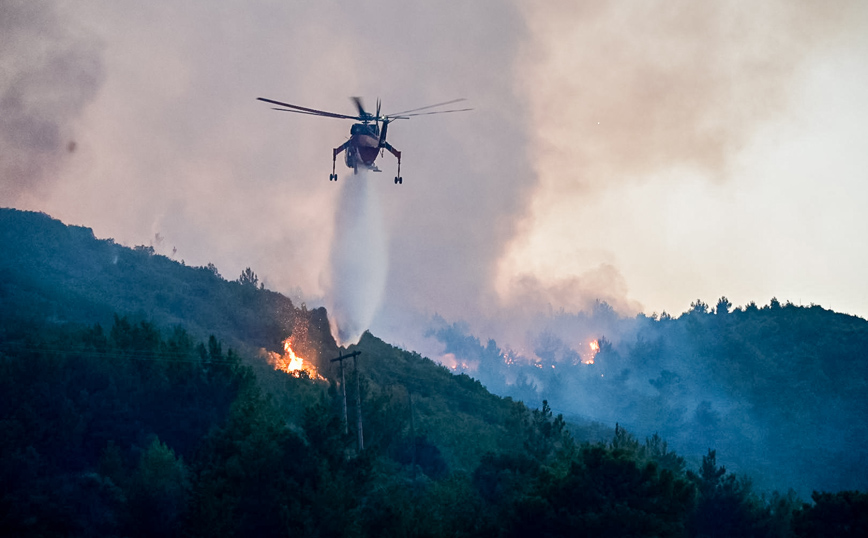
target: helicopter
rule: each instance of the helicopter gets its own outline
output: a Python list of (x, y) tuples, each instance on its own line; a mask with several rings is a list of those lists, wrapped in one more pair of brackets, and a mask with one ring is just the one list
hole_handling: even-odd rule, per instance
[(338, 177), (335, 170), (337, 156), (345, 151), (345, 164), (357, 174), (360, 168), (380, 172), (375, 163), (376, 158), (386, 150), (393, 154), (397, 159), (398, 169), (394, 180), (395, 184), (403, 184), (403, 179), (400, 174), (401, 152), (388, 143), (386, 139), (389, 124), (393, 121), (417, 116), (468, 111), (473, 109), (468, 108), (433, 111), (431, 109), (456, 103), (466, 100), (461, 98), (391, 114), (380, 115), (381, 103), (378, 98), (375, 115), (366, 111), (360, 97), (352, 97), (359, 114), (354, 116), (303, 107), (266, 98), (259, 96), (258, 100), (281, 107), (273, 110), (341, 119), (347, 119), (359, 122), (352, 125), (350, 129), (350, 138), (338, 147), (333, 149), (333, 169), (329, 177), (329, 181), (337, 181)]

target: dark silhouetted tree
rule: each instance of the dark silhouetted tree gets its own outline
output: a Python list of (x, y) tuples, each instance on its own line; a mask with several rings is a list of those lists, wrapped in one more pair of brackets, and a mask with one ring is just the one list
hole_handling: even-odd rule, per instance
[(170, 536), (178, 534), (180, 516), (185, 511), (189, 488), (189, 484), (186, 467), (181, 459), (176, 457), (174, 451), (155, 438), (142, 455), (137, 472), (133, 475), (129, 489), (129, 500), (130, 522), (128, 530), (133, 536)]
[(695, 302), (691, 302), (689, 311), (687, 312), (690, 314), (709, 314), (709, 305), (698, 298)]
[(237, 280), (241, 285), (246, 287), (257, 288), (259, 280), (257, 276), (250, 267), (246, 267), (242, 272), (238, 280)]
[(222, 276), (219, 271), (218, 269), (213, 263), (209, 262), (205, 267), (205, 269), (206, 269), (212, 273), (218, 278), (222, 278)]
[(766, 526), (769, 513), (752, 493), (750, 481), (727, 472), (725, 467), (716, 465), (716, 450), (709, 450), (707, 455), (703, 457), (698, 475), (689, 471), (688, 476), (694, 483), (698, 493), (695, 509), (689, 519), (688, 528), (690, 536), (714, 538), (759, 536), (767, 535)]
[(824, 537), (863, 537), (868, 536), (868, 493), (853, 491), (843, 491), (836, 493), (819, 493), (815, 491), (812, 495), (813, 505), (806, 504), (793, 514), (793, 529), (796, 536), (805, 538)]

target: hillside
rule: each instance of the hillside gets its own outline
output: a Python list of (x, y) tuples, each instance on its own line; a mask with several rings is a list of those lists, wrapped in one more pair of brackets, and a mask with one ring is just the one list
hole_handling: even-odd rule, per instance
[[(0, 208), (0, 334), (6, 342), (23, 339), (35, 327), (86, 327), (97, 324), (108, 331), (118, 314), (134, 325), (141, 322), (159, 333), (181, 326), (193, 341), (204, 341), (216, 334), (225, 349), (232, 349), (257, 372), (261, 383), (279, 399), (288, 397), (282, 389), (284, 374), (273, 376), (261, 350), (282, 352), (284, 339), (297, 332), (296, 352), (312, 362), (326, 379), (339, 380), (337, 366), (328, 360), (338, 355), (338, 349), (330, 334), (325, 309), (296, 308), (288, 298), (256, 285), (256, 281), (226, 281), (211, 268), (189, 267), (143, 247), (127, 248), (108, 240), (97, 240), (89, 228), (68, 226), (44, 214)], [(465, 375), (456, 376), (426, 358), (394, 348), (367, 334), (357, 349), (363, 353), (359, 361), (364, 386), (372, 400), (379, 398), (378, 405), (401, 406), (400, 424), (409, 416), (408, 389), (413, 395), (419, 430), (447, 448), (449, 463), (472, 468), (484, 452), (503, 444), (504, 429), (499, 425), (514, 405), (493, 395)], [(477, 443), (471, 448), (460, 446), (468, 430), (476, 431)]]
[[(803, 307), (774, 300), (762, 308), (752, 303), (736, 309), (723, 298), (713, 309), (699, 300), (682, 316), (619, 318), (603, 305), (590, 314), (552, 316), (535, 337), (534, 356), (516, 356), (493, 341), (484, 343), (470, 334), (466, 325), (435, 320), (430, 331), (456, 359), (459, 370), (478, 377), (493, 392), (528, 401), (545, 397), (558, 412), (608, 424), (618, 422), (640, 436), (658, 433), (682, 455), (696, 462), (710, 448), (715, 448), (730, 467), (751, 476), (764, 490), (794, 488), (805, 497), (813, 490), (868, 489), (868, 424), (864, 421), (868, 407), (868, 321), (812, 305)], [(588, 361), (587, 340), (599, 339), (599, 351)]]
[[(674, 453), (663, 438), (649, 434), (644, 443), (619, 426), (608, 442), (577, 443), (600, 435), (600, 430), (573, 430), (545, 404), (538, 410), (492, 394), (478, 381), (366, 334), (357, 346), (359, 383), (352, 362), (346, 364), (348, 426), (343, 427), (340, 376), (332, 359), (338, 355), (323, 308), (309, 311), (258, 285), (252, 271), (229, 283), (209, 268), (187, 267), (142, 247), (131, 249), (94, 237), (90, 229), (65, 225), (43, 214), (0, 209), (0, 484), (0, 534), (20, 536), (261, 536), (529, 536), (698, 536), (711, 535), (806, 536), (834, 524), (856, 529), (867, 525), (868, 496), (854, 491), (813, 495), (814, 504), (805, 504), (793, 494), (759, 496), (745, 477), (726, 471), (712, 449), (690, 462)], [(734, 323), (725, 333), (708, 328), (730, 326), (703, 310), (675, 320), (653, 321), (636, 343), (648, 363), (673, 368), (697, 355), (677, 347), (688, 335), (699, 349), (733, 349), (722, 334), (769, 340), (755, 343), (756, 356), (792, 341), (785, 327), (811, 325), (813, 318), (754, 333)], [(566, 408), (568, 390), (601, 404), (606, 393), (624, 401), (610, 412), (635, 417), (635, 381), (649, 372), (625, 366), (636, 358), (628, 345), (601, 340), (598, 365), (603, 385), (546, 384), (553, 399)], [(795, 408), (796, 419), (830, 391), (846, 387), (836, 411), (846, 421), (860, 401), (861, 365), (858, 358), (821, 369), (828, 382), (802, 388), (811, 397)], [(768, 368), (781, 366), (772, 355), (771, 366), (711, 368), (715, 381), (745, 388), (741, 398), (751, 403), (765, 396), (775, 418), (783, 397), (768, 390)], [(825, 328), (831, 355), (861, 352), (861, 324)], [(317, 368), (288, 374), (269, 363), (287, 338)], [(666, 383), (691, 386), (690, 372), (674, 369), (650, 385), (658, 389)], [(503, 352), (464, 335), (465, 352), (476, 347), (500, 360)], [(639, 401), (652, 415), (681, 401), (663, 399)], [(783, 427), (795, 444), (806, 438), (797, 419)], [(526, 378), (513, 386), (535, 400), (542, 395)], [(356, 415), (363, 415), (365, 450), (357, 450)], [(862, 454), (855, 443), (835, 447), (839, 458)], [(672, 427), (675, 438), (683, 426), (705, 441), (689, 417)], [(722, 422), (716, 399), (706, 415)], [(846, 430), (856, 442), (863, 435), (858, 427)], [(795, 370), (782, 384), (799, 380), (802, 370)], [(806, 369), (818, 366), (806, 352)], [(486, 375), (499, 370), (490, 361)]]
[(7, 319), (14, 313), (14, 319), (49, 319), (56, 323), (110, 324), (115, 313), (147, 320), (164, 327), (181, 323), (192, 334), (201, 339), (218, 333), (228, 344), (246, 351), (261, 348), (277, 350), (301, 317), (310, 326), (314, 341), (328, 342), (328, 325), (324, 310), (305, 312), (295, 307), (289, 299), (277, 293), (259, 289), (255, 282), (226, 281), (211, 267), (191, 267), (157, 254), (147, 247), (126, 248), (109, 239), (96, 239), (91, 229), (78, 226), (68, 226), (42, 213), (0, 209), (0, 298), (7, 306), (0, 315)]

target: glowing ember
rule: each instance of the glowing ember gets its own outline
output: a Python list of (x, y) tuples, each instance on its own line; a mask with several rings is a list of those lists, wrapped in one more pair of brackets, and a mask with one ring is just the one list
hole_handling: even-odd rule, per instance
[(591, 342), (590, 341), (589, 345), (591, 352), (590, 357), (582, 361), (585, 364), (594, 364), (594, 360), (596, 355), (600, 350), (599, 342), (595, 340)]
[(318, 373), (314, 365), (297, 355), (291, 347), (291, 338), (284, 340), (284, 353), (282, 356), (275, 353), (269, 353), (269, 363), (273, 365), (276, 370), (283, 371), (297, 377), (301, 377), (303, 371), (310, 379), (324, 379)]

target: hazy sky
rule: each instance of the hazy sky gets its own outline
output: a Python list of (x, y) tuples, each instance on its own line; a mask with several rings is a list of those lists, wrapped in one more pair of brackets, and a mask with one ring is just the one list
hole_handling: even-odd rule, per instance
[(579, 310), (602, 298), (624, 314), (686, 311), (693, 300), (767, 303), (773, 297), (868, 317), (868, 211), (868, 5), (863, 2), (694, 2), (690, 1), (576, 2), (509, 2), (497, 0), (440, 3), (385, 0), (370, 2), (205, 1), (167, 2), (99, 1), (0, 1), (0, 205), (41, 211), (127, 245), (148, 244), (191, 265), (214, 264), (231, 280), (249, 265), (273, 289), (322, 303), (339, 186), (329, 180), (331, 150), (347, 138), (350, 122), (274, 112), (256, 96), (352, 114), (351, 95), (363, 96), (371, 108), (379, 96), (387, 113), (466, 96), (474, 112), (416, 118), (390, 126), (389, 141), (403, 152), (402, 186), (392, 184), (396, 163), (388, 153), (378, 161), (383, 174), (373, 174), (388, 235), (388, 281), (376, 327), (395, 340), (415, 313), (498, 318), (504, 311)]

